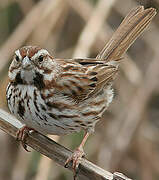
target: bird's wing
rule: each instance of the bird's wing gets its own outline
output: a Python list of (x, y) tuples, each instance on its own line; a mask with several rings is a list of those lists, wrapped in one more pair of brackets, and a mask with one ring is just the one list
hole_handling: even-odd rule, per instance
[(118, 70), (117, 66), (115, 66), (105, 62), (98, 59), (93, 59), (89, 58), (87, 59), (75, 59), (73, 60), (69, 59), (61, 60), (57, 60), (61, 65), (62, 66), (62, 70), (58, 77), (56, 81), (56, 83), (59, 88), (60, 93), (62, 93), (66, 96), (71, 97), (77, 102), (79, 102), (89, 97), (100, 90), (105, 85), (113, 80)]

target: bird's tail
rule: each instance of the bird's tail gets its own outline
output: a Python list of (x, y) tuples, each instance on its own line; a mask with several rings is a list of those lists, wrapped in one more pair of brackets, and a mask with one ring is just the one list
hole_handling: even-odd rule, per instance
[(119, 60), (122, 56), (127, 50), (131, 45), (145, 29), (150, 23), (153, 18), (156, 14), (156, 10), (153, 8), (149, 8), (144, 10), (144, 8), (143, 6), (139, 6), (131, 11), (124, 19), (116, 31), (108, 42), (102, 50), (97, 56), (96, 58), (99, 59), (104, 59), (107, 61), (115, 60)]

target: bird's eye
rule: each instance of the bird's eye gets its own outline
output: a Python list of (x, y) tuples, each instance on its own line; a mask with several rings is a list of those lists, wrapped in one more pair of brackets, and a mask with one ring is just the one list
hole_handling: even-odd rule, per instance
[(38, 59), (40, 63), (41, 62), (42, 62), (44, 58), (41, 54)]
[(20, 60), (18, 56), (16, 54), (15, 58), (18, 63), (19, 61)]

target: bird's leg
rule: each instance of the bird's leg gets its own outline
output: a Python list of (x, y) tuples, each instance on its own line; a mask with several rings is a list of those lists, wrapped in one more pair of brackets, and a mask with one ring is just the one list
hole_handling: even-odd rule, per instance
[(74, 180), (76, 179), (77, 174), (77, 170), (82, 157), (84, 156), (84, 152), (83, 147), (85, 145), (86, 141), (89, 136), (89, 134), (90, 133), (86, 132), (83, 139), (81, 143), (78, 147), (68, 159), (67, 159), (65, 163), (65, 167), (67, 168), (69, 163), (72, 161), (72, 166), (74, 173)]
[(27, 149), (27, 145), (25, 144), (25, 140), (28, 135), (29, 132), (32, 131), (36, 131), (32, 128), (30, 128), (26, 126), (24, 126), (18, 130), (16, 134), (16, 139), (19, 141), (21, 141), (21, 143), (24, 149), (28, 152), (30, 151)]

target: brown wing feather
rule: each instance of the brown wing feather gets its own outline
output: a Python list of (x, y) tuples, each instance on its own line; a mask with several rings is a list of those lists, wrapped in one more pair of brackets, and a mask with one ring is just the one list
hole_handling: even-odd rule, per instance
[(97, 78), (96, 86), (94, 90), (89, 94), (89, 97), (97, 93), (105, 86), (111, 83), (112, 83), (112, 82), (116, 76), (116, 75), (118, 71), (118, 67), (116, 67), (112, 65), (107, 65), (105, 62), (105, 65), (101, 66), (103, 65), (99, 65), (95, 67), (92, 71), (95, 71), (97, 73), (95, 77)]
[(60, 93), (62, 93), (66, 96), (73, 98), (76, 102), (80, 102), (87, 98), (96, 93), (105, 85), (113, 80), (117, 71), (117, 67), (108, 64), (107, 65), (105, 61), (101, 61), (97, 59), (90, 60), (92, 59), (90, 58), (91, 59), (86, 59), (70, 60), (72, 59), (66, 60), (58, 60), (63, 69), (56, 82), (58, 86), (63, 87), (60, 89)]

